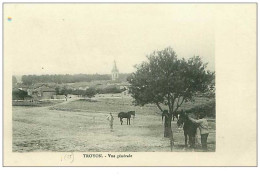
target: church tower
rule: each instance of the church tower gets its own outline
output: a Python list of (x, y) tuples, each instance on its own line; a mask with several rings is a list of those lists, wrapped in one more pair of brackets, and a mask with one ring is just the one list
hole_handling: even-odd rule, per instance
[(119, 76), (119, 70), (117, 68), (116, 63), (114, 60), (114, 65), (112, 71), (111, 70), (112, 79), (113, 81), (118, 80)]

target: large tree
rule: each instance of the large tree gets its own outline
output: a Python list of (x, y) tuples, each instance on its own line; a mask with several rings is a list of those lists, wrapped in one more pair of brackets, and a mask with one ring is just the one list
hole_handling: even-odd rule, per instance
[(204, 92), (208, 91), (209, 85), (214, 78), (214, 73), (207, 70), (206, 68), (207, 64), (203, 63), (200, 57), (196, 56), (187, 60), (183, 59), (178, 59), (176, 54), (172, 48), (167, 48), (160, 51), (156, 51), (147, 56), (147, 60), (141, 64), (136, 66), (136, 71), (129, 76), (128, 80), (130, 84), (130, 88), (129, 89), (136, 105), (155, 104), (161, 112), (164, 112), (167, 106), (168, 118), (165, 123), (165, 137), (169, 137), (172, 138), (172, 131), (171, 126), (172, 116), (176, 114), (177, 111), (185, 101), (192, 101), (193, 97), (196, 92)]

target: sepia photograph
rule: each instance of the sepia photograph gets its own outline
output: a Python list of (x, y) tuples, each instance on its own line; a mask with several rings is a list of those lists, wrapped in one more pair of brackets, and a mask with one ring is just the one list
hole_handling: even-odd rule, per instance
[(218, 120), (216, 116), (216, 93), (219, 89), (216, 85), (216, 76), (224, 74), (215, 70), (216, 50), (216, 15), (215, 6), (203, 4), (162, 4), (84, 3), (80, 4), (22, 3), (5, 3), (3, 7), (4, 55), (5, 74), (10, 85), (6, 89), (11, 99), (5, 100), (10, 103), (8, 129), (8, 140), (11, 144), (11, 153), (20, 155), (24, 154), (51, 153), (61, 152), (66, 153), (74, 160), (74, 153), (83, 152), (83, 157), (98, 156), (102, 158), (111, 158), (113, 152), (119, 153), (118, 157), (131, 157), (133, 152), (162, 154), (169, 153), (197, 153), (196, 156), (205, 152), (214, 154), (218, 149), (218, 141), (223, 142), (223, 137), (216, 137), (221, 130), (217, 130)]
[[(215, 93), (214, 60), (214, 33), (212, 16), (208, 17), (198, 16), (181, 17), (172, 5), (163, 10), (159, 8), (151, 16), (145, 13), (145, 6), (124, 6), (119, 10), (116, 5), (80, 6), (81, 11), (64, 8), (62, 12), (58, 13), (55, 5), (48, 9), (48, 16), (41, 16), (46, 10), (43, 5), (32, 5), (32, 9), (17, 5), (14, 17), (8, 17), (8, 26), (16, 27), (17, 32), (13, 36), (19, 38), (12, 49), (17, 51), (17, 55), (13, 59), (14, 66), (12, 79), (13, 85), (12, 90), (13, 152), (52, 151), (67, 152), (71, 151), (87, 152), (137, 152), (204, 151), (215, 152)], [(18, 37), (26, 32), (31, 37)], [(33, 11), (24, 16), (23, 11)], [(193, 40), (187, 45), (185, 40), (189, 40)], [(82, 17), (81, 21), (77, 21), (78, 17)]]

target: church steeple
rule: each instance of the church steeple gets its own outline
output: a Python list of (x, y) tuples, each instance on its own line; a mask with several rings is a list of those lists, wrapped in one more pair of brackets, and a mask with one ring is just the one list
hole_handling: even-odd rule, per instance
[(114, 65), (111, 72), (112, 74), (111, 73), (112, 77), (112, 80), (117, 80), (119, 77), (119, 71), (116, 64), (116, 61), (114, 61)]
[(119, 72), (117, 68), (116, 61), (114, 61), (114, 65), (112, 70), (112, 74), (114, 72)]

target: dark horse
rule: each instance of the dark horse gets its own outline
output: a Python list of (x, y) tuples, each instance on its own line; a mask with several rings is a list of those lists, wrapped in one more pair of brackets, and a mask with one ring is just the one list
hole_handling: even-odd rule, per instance
[(187, 114), (183, 111), (181, 111), (179, 115), (179, 118), (177, 122), (178, 127), (181, 127), (179, 126), (183, 125), (184, 134), (185, 138), (185, 144), (186, 148), (188, 146), (187, 143), (187, 135), (189, 138), (189, 143), (191, 148), (194, 148), (195, 146), (195, 139), (197, 127), (197, 125), (190, 120)]
[(118, 118), (120, 118), (121, 126), (123, 122), (123, 118), (127, 118), (127, 124), (128, 126), (128, 122), (130, 126), (130, 121), (131, 115), (135, 116), (135, 111), (130, 111), (128, 112), (121, 112), (118, 114)]

